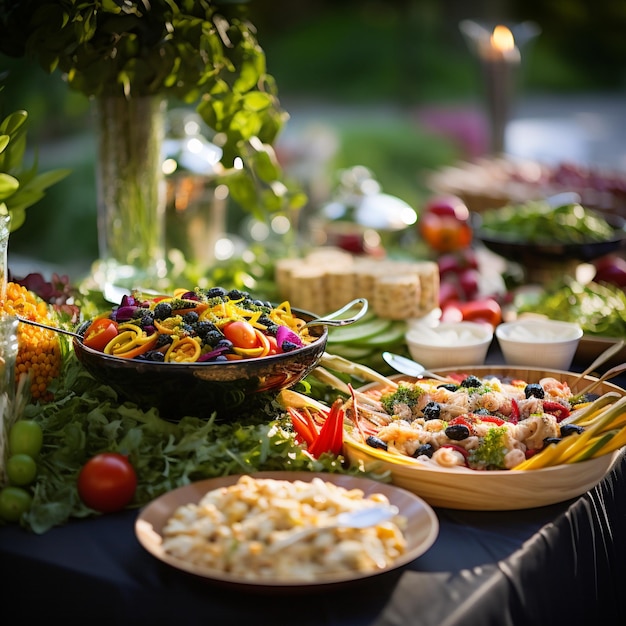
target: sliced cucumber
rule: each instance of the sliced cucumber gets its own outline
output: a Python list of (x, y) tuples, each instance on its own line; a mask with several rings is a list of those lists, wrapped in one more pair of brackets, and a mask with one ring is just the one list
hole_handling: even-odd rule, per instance
[(356, 361), (370, 357), (372, 354), (373, 350), (366, 346), (358, 346), (355, 344), (333, 344), (332, 353), (336, 355), (352, 361)]
[(350, 326), (329, 328), (328, 339), (329, 344), (358, 342), (362, 345), (368, 339), (386, 331), (391, 327), (394, 321), (380, 318), (375, 318), (370, 321), (363, 322), (362, 320)]
[(389, 346), (394, 345), (404, 340), (404, 338), (406, 331), (406, 325), (403, 323), (393, 323), (391, 327), (385, 331), (366, 339), (363, 345), (367, 344), (367, 345), (372, 347)]

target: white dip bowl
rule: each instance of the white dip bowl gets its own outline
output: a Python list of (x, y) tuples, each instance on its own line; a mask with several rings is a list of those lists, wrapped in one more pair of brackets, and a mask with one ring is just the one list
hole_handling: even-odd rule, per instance
[(568, 370), (570, 366), (583, 332), (578, 324), (548, 319), (530, 318), (503, 323), (497, 326), (495, 333), (506, 363), (510, 365), (523, 365), (561, 370)]
[(412, 358), (429, 369), (483, 364), (493, 337), (493, 328), (488, 324), (465, 321), (459, 322), (442, 322), (435, 326), (420, 324), (411, 327), (404, 336)]

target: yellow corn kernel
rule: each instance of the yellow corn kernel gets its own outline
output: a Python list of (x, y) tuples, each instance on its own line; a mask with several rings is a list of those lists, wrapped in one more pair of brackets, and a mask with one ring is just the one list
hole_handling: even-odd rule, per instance
[[(16, 382), (22, 374), (31, 372), (31, 395), (34, 400), (51, 400), (51, 395), (48, 391), (49, 383), (59, 375), (61, 366), (61, 347), (58, 335), (52, 331), (26, 324), (19, 324), (18, 329), (18, 352), (16, 362)], [(27, 289), (16, 283), (9, 282), (7, 286), (7, 296), (2, 308), (9, 315), (17, 315), (21, 317), (49, 325), (55, 326), (49, 305)]]

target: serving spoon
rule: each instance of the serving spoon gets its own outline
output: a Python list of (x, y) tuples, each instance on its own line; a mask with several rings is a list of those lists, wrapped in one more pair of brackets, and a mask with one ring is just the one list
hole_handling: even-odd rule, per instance
[(51, 331), (67, 335), (72, 337), (77, 338), (82, 341), (85, 338), (81, 334), (62, 328), (52, 326), (48, 325), (25, 318), (20, 316), (16, 316), (19, 322), (35, 326)]
[(419, 378), (427, 377), (446, 382), (450, 382), (449, 378), (436, 374), (428, 370), (421, 364), (400, 355), (388, 352), (383, 352), (382, 355), (383, 359), (394, 369), (399, 372), (412, 377)]
[(605, 350), (593, 361), (591, 365), (582, 372), (579, 375), (570, 385), (572, 387), (582, 380), (586, 376), (592, 373), (595, 369), (603, 364), (620, 351), (626, 342), (623, 339), (615, 343)]
[(283, 538), (271, 544), (266, 552), (271, 554), (279, 551), (305, 538), (317, 533), (338, 528), (351, 528), (358, 529), (371, 527), (381, 523), (390, 519), (397, 515), (400, 510), (394, 505), (382, 505), (378, 505), (346, 512), (337, 515), (331, 523), (318, 526), (308, 526), (291, 532)]
[[(363, 317), (366, 313), (368, 309), (368, 301), (363, 298), (359, 298), (350, 302), (343, 307), (323, 317), (312, 320), (306, 323), (303, 327), (308, 327), (316, 325), (335, 326), (344, 326), (354, 323)], [(62, 328), (48, 325), (16, 315), (19, 322), (39, 327), (44, 329), (63, 334), (76, 338), (82, 341), (85, 338), (81, 334)], [(345, 313), (357, 305), (361, 304), (361, 308), (352, 318), (333, 319)]]
[(589, 393), (599, 385), (603, 382), (612, 378), (626, 371), (626, 363), (622, 363), (615, 366), (608, 370), (603, 374), (596, 380), (592, 382), (580, 392), (577, 392), (577, 395), (584, 395)]
[[(359, 320), (367, 313), (368, 307), (368, 301), (364, 298), (358, 298), (348, 303), (339, 309), (322, 317), (308, 321), (304, 326), (304, 328), (321, 325), (326, 326), (340, 327), (352, 324)], [(358, 305), (361, 306), (360, 310), (353, 316), (349, 318), (341, 318), (339, 317)]]

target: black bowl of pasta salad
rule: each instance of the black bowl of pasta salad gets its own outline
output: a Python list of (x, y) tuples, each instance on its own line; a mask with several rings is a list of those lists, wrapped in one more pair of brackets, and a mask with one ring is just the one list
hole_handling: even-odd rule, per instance
[(80, 325), (73, 346), (77, 358), (91, 375), (117, 392), (121, 401), (130, 400), (145, 409), (155, 407), (163, 419), (177, 420), (186, 415), (209, 418), (215, 413), (220, 417), (234, 415), (261, 393), (276, 394), (300, 381), (317, 365), (325, 350), (329, 330), (323, 325), (304, 326), (317, 316), (291, 307), (288, 301), (277, 305), (252, 298), (247, 292), (214, 287), (209, 289), (177, 290), (171, 295), (145, 297), (139, 293), (124, 296), (120, 304)]

